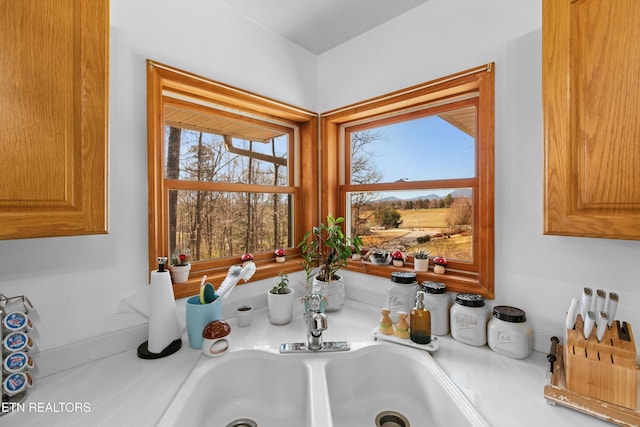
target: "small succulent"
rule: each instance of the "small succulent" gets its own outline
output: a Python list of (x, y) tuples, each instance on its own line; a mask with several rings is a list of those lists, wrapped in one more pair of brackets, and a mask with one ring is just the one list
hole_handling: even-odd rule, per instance
[(415, 252), (414, 253), (413, 255), (415, 259), (428, 259), (429, 253), (429, 252), (423, 249), (420, 249)]
[(289, 281), (288, 275), (281, 272), (280, 272), (277, 277), (277, 283), (270, 291), (270, 293), (275, 294), (286, 294), (290, 292), (289, 289), (288, 285)]

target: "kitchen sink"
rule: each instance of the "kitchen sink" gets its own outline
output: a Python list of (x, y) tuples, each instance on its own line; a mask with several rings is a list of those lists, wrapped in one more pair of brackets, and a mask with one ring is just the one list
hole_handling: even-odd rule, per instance
[(431, 356), (423, 351), (415, 351), (397, 346), (384, 345), (366, 347), (345, 357), (338, 358), (328, 361), (325, 367), (326, 377), (334, 427), (374, 426), (377, 417), (387, 415), (389, 420), (399, 417), (405, 421), (389, 421), (389, 425), (434, 426), (473, 426), (486, 425), (468, 401), (439, 367)]
[[(159, 425), (183, 426), (240, 427), (250, 426), (250, 420), (260, 427), (293, 426), (310, 426), (307, 410), (309, 384), (306, 365), (298, 361), (292, 363), (284, 357), (263, 351), (247, 349), (232, 352), (222, 357), (210, 359), (192, 371), (184, 385), (180, 389)], [(240, 420), (246, 420), (243, 425)]]
[(266, 350), (248, 349), (235, 350), (221, 357), (209, 359), (193, 370), (159, 421), (159, 426), (273, 427), (292, 426), (300, 427), (393, 426), (418, 427), (429, 425), (489, 426), (465, 396), (446, 375), (427, 352), (388, 343), (373, 342), (360, 345), (348, 352), (322, 353), (281, 354)]

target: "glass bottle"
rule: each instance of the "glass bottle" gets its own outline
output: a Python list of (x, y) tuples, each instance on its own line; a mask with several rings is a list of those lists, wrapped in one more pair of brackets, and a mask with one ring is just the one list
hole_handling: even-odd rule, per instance
[(431, 316), (429, 311), (424, 306), (424, 298), (426, 293), (422, 291), (418, 291), (416, 297), (416, 305), (410, 314), (410, 340), (419, 344), (429, 344), (431, 341)]

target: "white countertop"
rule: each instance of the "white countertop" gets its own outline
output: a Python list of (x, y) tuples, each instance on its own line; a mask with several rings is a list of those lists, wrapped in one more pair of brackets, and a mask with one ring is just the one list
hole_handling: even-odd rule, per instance
[[(30, 391), (24, 404), (24, 412), (18, 411), (0, 417), (0, 426), (34, 426), (154, 426), (193, 367), (208, 360), (199, 350), (191, 349), (185, 333), (182, 350), (166, 358), (155, 360), (140, 360), (133, 349), (46, 377), (37, 379), (36, 386)], [(439, 337), (440, 347), (433, 354), (434, 358), (492, 426), (603, 426), (611, 424), (564, 407), (548, 405), (543, 396), (547, 366), (546, 355), (537, 351), (524, 360), (515, 360), (495, 353), (486, 346), (477, 348), (460, 343), (448, 336)], [(266, 309), (255, 310), (252, 326), (245, 328), (238, 327), (235, 318), (227, 319), (232, 329), (230, 340), (233, 351), (245, 348), (271, 348), (275, 351), (282, 342), (305, 341), (306, 331), (300, 304), (291, 323), (284, 326), (274, 326), (268, 322)], [(380, 316), (379, 308), (348, 299), (340, 311), (328, 314), (329, 327), (325, 334), (325, 340), (369, 341), (373, 339), (372, 331), (377, 326)]]

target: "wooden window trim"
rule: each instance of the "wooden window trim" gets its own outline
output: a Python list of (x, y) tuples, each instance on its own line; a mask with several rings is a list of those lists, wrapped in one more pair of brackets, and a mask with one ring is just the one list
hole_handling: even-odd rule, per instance
[[(346, 126), (355, 122), (426, 105), (455, 100), (470, 94), (477, 93), (476, 178), (469, 180), (449, 180), (386, 185), (384, 189), (401, 189), (416, 188), (427, 185), (433, 188), (446, 184), (474, 183), (474, 232), (474, 263), (451, 262), (445, 275), (438, 275), (431, 272), (418, 273), (418, 280), (436, 280), (446, 283), (451, 291), (477, 293), (489, 298), (494, 298), (494, 63), (482, 66), (371, 99), (346, 107), (321, 114), (322, 152), (321, 183), (321, 214), (324, 218), (329, 212), (342, 217), (346, 214), (345, 193), (354, 189), (381, 188), (374, 185), (347, 185), (348, 157), (341, 149), (341, 140)], [(357, 262), (349, 262), (348, 269), (387, 278), (396, 267), (375, 266)], [(407, 267), (400, 269), (412, 270)]]
[[(298, 242), (306, 231), (318, 223), (319, 201), (317, 184), (318, 168), (317, 155), (318, 149), (317, 114), (152, 61), (147, 60), (148, 165), (149, 227), (149, 271), (157, 269), (157, 256), (169, 256), (168, 221), (168, 190), (181, 188), (211, 190), (256, 191), (295, 195), (292, 242)], [(186, 182), (164, 179), (164, 94), (168, 92), (195, 99), (205, 103), (210, 102), (261, 117), (295, 125), (298, 129), (298, 152), (292, 152), (290, 159), (291, 163), (298, 162), (299, 178), (294, 177), (294, 167), (289, 168), (290, 185), (281, 187), (236, 184), (230, 185), (222, 183)], [(206, 274), (209, 280), (217, 286), (226, 275), (229, 266), (240, 263), (239, 259), (229, 257), (205, 262), (193, 262), (188, 283), (174, 285), (174, 296), (178, 298), (197, 294), (201, 277)], [(279, 272), (291, 272), (301, 269), (295, 246), (288, 250), (288, 261), (283, 264), (276, 264), (273, 255), (268, 253), (256, 254), (254, 259), (259, 268), (252, 281), (274, 276)]]

